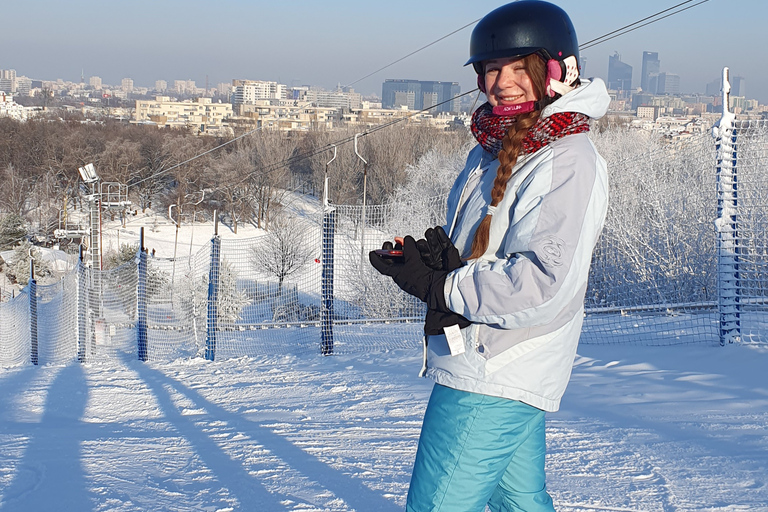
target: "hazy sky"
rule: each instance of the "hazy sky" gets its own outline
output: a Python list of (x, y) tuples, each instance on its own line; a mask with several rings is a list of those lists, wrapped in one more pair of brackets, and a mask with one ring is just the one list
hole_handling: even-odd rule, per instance
[[(329, 88), (348, 84), (477, 19), (504, 3), (500, 0), (357, 0), (293, 1), (225, 0), (213, 1), (187, 0), (135, 0), (128, 2), (85, 0), (33, 0), (17, 1), (3, 0), (0, 6), (0, 69), (10, 68), (31, 78), (79, 81), (82, 70), (87, 78), (96, 74), (107, 84), (119, 84), (123, 77), (133, 78), (136, 86), (153, 86), (155, 80), (191, 79), (204, 87), (207, 74), (211, 86), (237, 78), (279, 81), (289, 85), (317, 85)], [(680, 75), (683, 92), (704, 92), (705, 84), (720, 77), (723, 66), (731, 67), (732, 75), (745, 77), (747, 96), (768, 104), (768, 67), (763, 52), (768, 44), (768, 0), (710, 0), (704, 4), (584, 51), (586, 76), (606, 77), (609, 56), (618, 50), (623, 61), (633, 66), (633, 85), (639, 85), (642, 51), (658, 51), (662, 70)], [(475, 78), (470, 67), (462, 67), (468, 56), (470, 27), (353, 86), (360, 92), (381, 94), (381, 84), (387, 77), (461, 82), (462, 92), (475, 87)], [(679, 3), (683, 0), (553, 0), (570, 14), (582, 43)]]

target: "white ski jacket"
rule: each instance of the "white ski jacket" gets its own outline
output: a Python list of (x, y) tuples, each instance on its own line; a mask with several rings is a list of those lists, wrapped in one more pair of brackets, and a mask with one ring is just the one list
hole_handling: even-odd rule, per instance
[[(445, 335), (428, 336), (426, 349), (426, 376), (440, 384), (461, 390), (518, 400), (547, 411), (556, 411), (569, 380), (583, 320), (583, 305), (592, 253), (605, 219), (608, 196), (606, 164), (584, 132), (566, 136), (531, 154), (519, 159), (502, 200), (492, 218), (489, 247), (485, 254), (447, 275), (444, 293), (448, 307), (473, 323), (461, 331), (463, 350), (454, 348), (453, 356)], [(499, 161), (478, 145), (469, 154), (466, 165), (449, 193), (446, 231), (464, 258), (468, 255), (476, 228), (485, 216)], [(606, 113), (610, 99), (602, 80), (587, 81), (545, 108), (542, 118), (558, 112), (580, 112), (596, 120)]]

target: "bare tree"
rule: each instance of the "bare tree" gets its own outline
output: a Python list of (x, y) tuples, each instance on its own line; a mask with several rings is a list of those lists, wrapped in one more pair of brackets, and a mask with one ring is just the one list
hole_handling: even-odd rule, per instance
[(285, 279), (303, 270), (313, 259), (315, 248), (311, 243), (309, 226), (298, 219), (282, 214), (274, 217), (266, 235), (261, 238), (262, 242), (254, 247), (251, 254), (251, 261), (256, 268), (265, 274), (276, 277), (279, 283), (278, 294), (280, 294)]
[(249, 177), (251, 190), (253, 191), (256, 211), (257, 227), (267, 226), (270, 222), (273, 209), (280, 206), (288, 185), (289, 169), (288, 161), (294, 154), (298, 141), (296, 137), (278, 131), (260, 131), (253, 134), (250, 141), (254, 171)]
[(251, 190), (251, 179), (245, 179), (253, 170), (253, 166), (250, 147), (242, 145), (234, 150), (221, 156), (211, 167), (208, 172), (214, 191), (214, 197), (221, 205), (231, 219), (233, 232), (237, 234), (238, 224), (243, 219), (252, 219), (255, 214), (254, 206), (255, 202)]
[(28, 177), (19, 172), (15, 166), (9, 163), (3, 171), (3, 180), (4, 185), (0, 188), (0, 206), (5, 211), (23, 217), (30, 209), (29, 197), (32, 183)]

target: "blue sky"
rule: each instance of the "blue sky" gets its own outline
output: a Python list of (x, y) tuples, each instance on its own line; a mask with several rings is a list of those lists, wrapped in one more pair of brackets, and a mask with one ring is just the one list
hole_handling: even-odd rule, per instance
[[(0, 32), (0, 69), (15, 68), (18, 73), (38, 79), (79, 80), (82, 69), (86, 78), (95, 74), (112, 85), (129, 76), (140, 86), (152, 86), (155, 80), (193, 79), (203, 87), (207, 74), (211, 85), (237, 78), (278, 80), (289, 85), (313, 84), (330, 88), (338, 84), (346, 85), (480, 17), (505, 2), (496, 0), (447, 1), (431, 0), (348, 1), (344, 0), (274, 2), (227, 0), (213, 2), (170, 0), (119, 2), (108, 0), (31, 0), (16, 2), (5, 1)], [(616, 51), (634, 68), (634, 83), (639, 83), (642, 51), (658, 51), (663, 71), (679, 74), (683, 91), (703, 92), (706, 83), (718, 78), (724, 65), (730, 66), (732, 74), (745, 77), (747, 94), (768, 104), (768, 70), (761, 52), (768, 44), (764, 23), (768, 16), (768, 3), (764, 0), (712, 0), (698, 7), (584, 51), (586, 75), (606, 77), (608, 57)], [(475, 86), (471, 68), (464, 68), (471, 28), (466, 29), (354, 86), (361, 93), (381, 92), (381, 82), (387, 78), (458, 81), (464, 91)], [(592, 39), (676, 4), (682, 0), (553, 0), (571, 15), (581, 42)]]

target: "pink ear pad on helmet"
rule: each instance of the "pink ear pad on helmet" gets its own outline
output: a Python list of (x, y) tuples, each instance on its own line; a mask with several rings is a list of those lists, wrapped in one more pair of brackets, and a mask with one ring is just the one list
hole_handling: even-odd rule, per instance
[(556, 93), (549, 88), (550, 80), (562, 81), (563, 76), (563, 72), (562, 63), (551, 58), (547, 63), (547, 77), (546, 81), (547, 87), (547, 95), (550, 97), (554, 97)]

